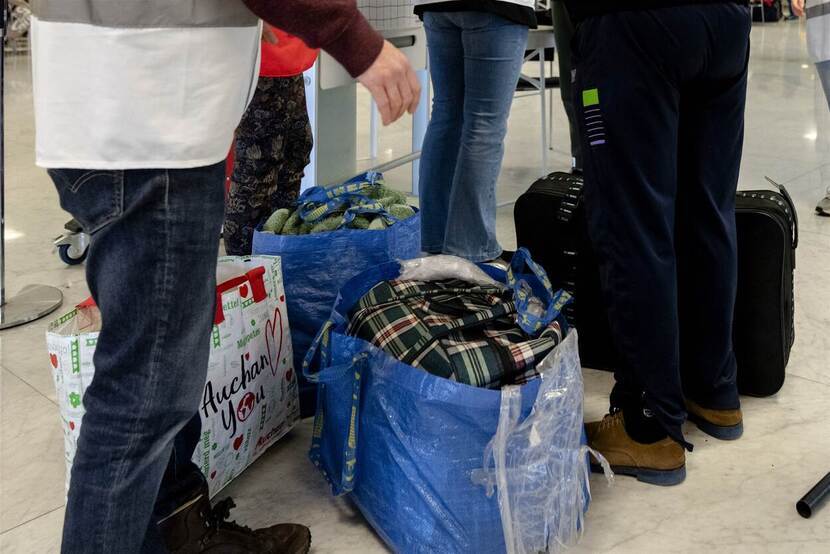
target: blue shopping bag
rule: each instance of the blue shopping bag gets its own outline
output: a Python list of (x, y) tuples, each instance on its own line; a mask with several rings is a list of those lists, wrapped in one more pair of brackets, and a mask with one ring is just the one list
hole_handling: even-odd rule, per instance
[[(281, 257), (288, 313), (291, 321), (295, 368), (300, 368), (304, 357), (314, 337), (328, 317), (339, 290), (354, 276), (374, 266), (387, 262), (417, 257), (420, 253), (420, 213), (410, 218), (397, 222), (383, 230), (364, 230), (346, 229), (310, 235), (278, 235), (257, 231), (253, 234), (253, 255), (271, 255)], [(315, 187), (305, 192), (297, 202), (311, 222), (339, 210), (346, 199), (353, 198), (382, 178), (378, 173), (369, 172), (337, 187)], [(315, 395), (313, 386), (303, 379), (300, 382), (300, 399), (303, 416), (313, 415)], [(389, 218), (381, 206), (348, 210), (344, 215), (344, 224), (356, 215), (368, 211)]]
[[(480, 484), (497, 482), (484, 455), (492, 449), (498, 429), (504, 431), (505, 407), (502, 391), (476, 388), (430, 374), (403, 363), (365, 341), (346, 334), (348, 312), (375, 284), (401, 276), (401, 264), (389, 263), (368, 270), (346, 283), (330, 316), (309, 353), (303, 368), (307, 377), (319, 383), (317, 412), (310, 457), (329, 482), (334, 494), (348, 494), (380, 536), (394, 551), (432, 553), (505, 552), (505, 535), (499, 497)], [(575, 535), (582, 529), (582, 516), (588, 504), (587, 466), (582, 425), (582, 384), (574, 333), (567, 340), (572, 355), (557, 373), (567, 387), (554, 380), (536, 379), (521, 387), (519, 401), (515, 424), (534, 423), (546, 399), (540, 399), (540, 387), (555, 387), (559, 396), (570, 399), (564, 433), (554, 437), (552, 446), (566, 454), (566, 463), (556, 466), (573, 481), (560, 488), (573, 494), (574, 511), (552, 518)], [(524, 466), (520, 476), (532, 478), (539, 468), (538, 451), (528, 457), (515, 440), (496, 444), (514, 449), (512, 463)], [(532, 279), (543, 271), (532, 263), (534, 272), (518, 278), (536, 293), (551, 289), (546, 277)], [(542, 321), (525, 320), (532, 327), (561, 317), (562, 301), (535, 316)], [(517, 514), (544, 513), (546, 508), (518, 495)], [(548, 521), (542, 521), (542, 541), (561, 540), (562, 533), (554, 533)], [(493, 279), (508, 281), (504, 271), (481, 266)], [(514, 269), (524, 264), (527, 252), (518, 252)], [(545, 394), (547, 400), (557, 402), (556, 395)]]

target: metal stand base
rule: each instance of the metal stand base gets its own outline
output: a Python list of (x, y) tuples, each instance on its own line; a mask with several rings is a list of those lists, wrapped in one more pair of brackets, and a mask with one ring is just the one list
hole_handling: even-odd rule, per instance
[(40, 285), (28, 285), (18, 295), (7, 299), (0, 309), (0, 330), (16, 327), (39, 319), (55, 311), (63, 304), (63, 293), (55, 287)]

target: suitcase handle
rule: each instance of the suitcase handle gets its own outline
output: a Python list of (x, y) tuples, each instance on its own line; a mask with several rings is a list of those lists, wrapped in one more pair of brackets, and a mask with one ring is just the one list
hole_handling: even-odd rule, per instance
[(798, 215), (793, 201), (785, 186), (774, 181), (770, 177), (766, 176), (765, 179), (779, 191), (787, 203), (793, 218), (794, 225), (793, 240), (793, 250), (796, 250), (799, 242), (799, 230)]

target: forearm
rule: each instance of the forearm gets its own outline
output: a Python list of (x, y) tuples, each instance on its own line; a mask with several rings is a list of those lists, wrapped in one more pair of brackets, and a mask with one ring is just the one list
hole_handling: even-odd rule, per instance
[(254, 13), (269, 23), (304, 40), (310, 47), (321, 48), (330, 54), (347, 69), (352, 76), (357, 77), (366, 71), (379, 55), (383, 46), (383, 39), (370, 25), (356, 7), (355, 0), (242, 0)]

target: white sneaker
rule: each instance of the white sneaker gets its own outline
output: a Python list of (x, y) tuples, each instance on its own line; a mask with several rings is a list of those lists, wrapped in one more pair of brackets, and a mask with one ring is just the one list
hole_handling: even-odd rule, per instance
[(821, 216), (830, 217), (830, 191), (828, 191), (828, 194), (820, 201), (816, 207), (816, 213)]

